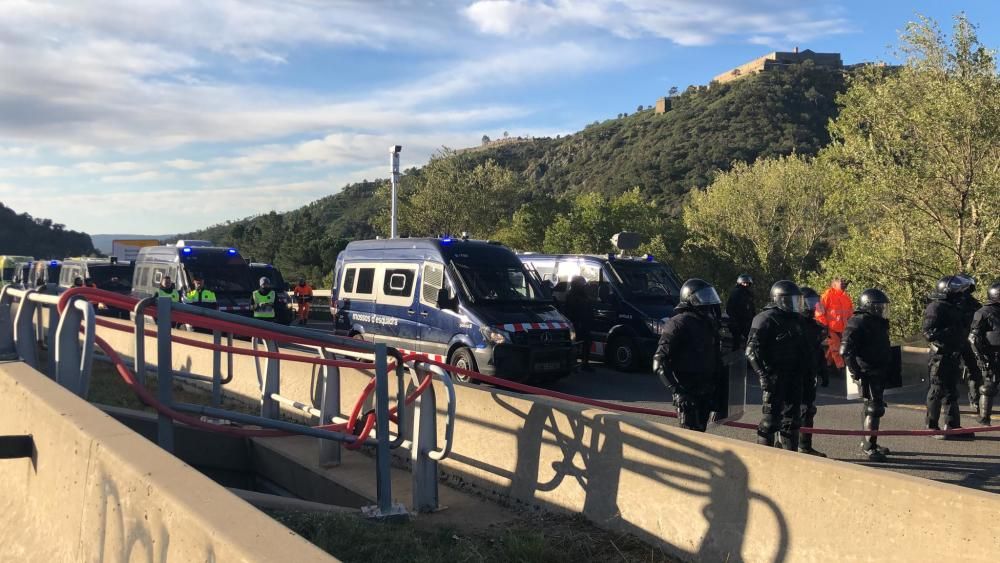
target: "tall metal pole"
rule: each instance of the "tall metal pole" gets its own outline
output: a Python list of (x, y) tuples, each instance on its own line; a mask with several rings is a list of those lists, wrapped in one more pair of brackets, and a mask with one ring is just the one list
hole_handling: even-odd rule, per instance
[(401, 150), (401, 145), (395, 145), (390, 148), (391, 178), (391, 219), (390, 238), (394, 239), (398, 237), (397, 211), (398, 207), (397, 202), (397, 190), (399, 182), (399, 154)]

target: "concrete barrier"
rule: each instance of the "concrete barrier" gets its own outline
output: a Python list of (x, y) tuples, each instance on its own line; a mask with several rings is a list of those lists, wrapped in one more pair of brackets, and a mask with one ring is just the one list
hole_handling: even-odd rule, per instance
[(23, 363), (0, 363), (0, 433), (7, 435), (32, 434), (35, 448), (31, 458), (0, 460), (0, 561), (246, 561), (336, 561), (328, 555), (186, 465)]
[[(458, 417), (453, 454), (439, 466), (445, 475), (458, 486), (471, 485), (503, 502), (581, 513), (601, 526), (635, 533), (688, 561), (916, 561), (960, 557), (965, 561), (994, 561), (1000, 550), (1000, 536), (985, 531), (1000, 513), (1000, 496), (856, 465), (794, 454), (727, 438), (682, 431), (675, 427), (553, 400), (530, 400), (487, 387), (458, 385)], [(317, 405), (316, 370), (306, 364), (282, 364), (282, 395)], [(173, 367), (207, 374), (211, 366), (209, 352), (177, 347)], [(226, 390), (231, 396), (256, 398), (260, 395), (251, 362), (246, 362)], [(358, 371), (342, 369), (342, 409), (347, 411), (370, 376)], [(131, 350), (130, 337), (118, 337), (120, 352)]]

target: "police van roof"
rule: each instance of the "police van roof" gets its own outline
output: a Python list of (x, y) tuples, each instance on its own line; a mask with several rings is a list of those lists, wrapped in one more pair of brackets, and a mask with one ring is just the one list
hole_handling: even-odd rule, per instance
[(239, 256), (238, 252), (235, 248), (199, 246), (191, 247), (167, 246), (153, 246), (140, 248), (135, 262), (150, 261), (178, 261), (190, 255), (195, 254), (203, 255), (208, 254), (227, 254), (235, 256)]
[(651, 255), (628, 257), (618, 256), (614, 254), (554, 254), (532, 253), (518, 252), (517, 257), (528, 260), (551, 259), (569, 259), (573, 258), (584, 259), (590, 259), (602, 261), (643, 262), (655, 262), (655, 258)]

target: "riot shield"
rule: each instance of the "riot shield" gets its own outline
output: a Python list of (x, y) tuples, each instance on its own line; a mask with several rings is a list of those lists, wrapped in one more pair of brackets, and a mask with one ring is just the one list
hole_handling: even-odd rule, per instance
[(748, 368), (745, 355), (742, 349), (724, 354), (722, 365), (717, 373), (715, 389), (716, 393), (711, 420), (711, 424), (721, 424), (741, 418), (745, 411), (748, 390), (747, 381)]
[[(902, 387), (902, 351), (901, 346), (893, 346), (891, 349), (891, 361), (887, 376), (885, 383), (885, 389), (892, 389)], [(861, 384), (856, 383), (849, 366), (846, 369), (847, 376), (845, 380), (846, 387), (845, 392), (845, 397), (852, 400), (864, 398), (864, 392)]]

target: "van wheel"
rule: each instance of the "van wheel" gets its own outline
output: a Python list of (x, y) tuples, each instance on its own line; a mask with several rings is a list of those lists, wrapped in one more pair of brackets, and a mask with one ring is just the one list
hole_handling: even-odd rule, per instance
[[(459, 368), (473, 371), (477, 371), (476, 363), (471, 351), (467, 348), (463, 347), (456, 350), (452, 355), (449, 364)], [(451, 376), (458, 381), (466, 383), (479, 383), (467, 375), (455, 372), (451, 372)]]
[(626, 372), (634, 370), (637, 362), (636, 359), (637, 350), (633, 339), (627, 336), (618, 336), (610, 342), (605, 352), (606, 362), (611, 364), (614, 369)]

